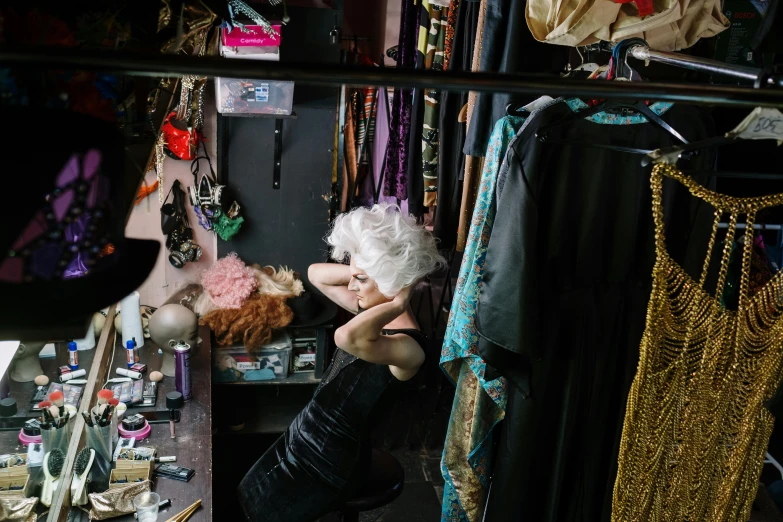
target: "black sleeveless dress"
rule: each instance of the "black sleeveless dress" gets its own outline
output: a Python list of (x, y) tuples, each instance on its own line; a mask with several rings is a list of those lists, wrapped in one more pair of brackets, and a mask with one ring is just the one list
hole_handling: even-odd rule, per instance
[[(238, 497), (249, 522), (311, 522), (338, 508), (355, 494), (366, 471), (371, 449), (367, 443), (368, 435), (384, 412), (397, 398), (401, 382), (394, 377), (387, 365), (368, 363), (338, 348), (334, 357), (312, 399), (273, 446), (257, 461), (240, 483)], [(408, 329), (382, 330), (383, 335), (405, 334), (415, 339), (426, 353), (426, 336), (418, 330)]]

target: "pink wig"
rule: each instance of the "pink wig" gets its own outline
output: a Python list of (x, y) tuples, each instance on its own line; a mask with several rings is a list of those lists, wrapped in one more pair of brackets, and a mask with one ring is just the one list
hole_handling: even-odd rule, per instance
[(237, 309), (241, 307), (244, 302), (257, 288), (257, 283), (253, 270), (237, 257), (236, 253), (231, 253), (215, 262), (211, 267), (202, 273), (201, 280), (203, 287), (209, 294), (218, 308)]

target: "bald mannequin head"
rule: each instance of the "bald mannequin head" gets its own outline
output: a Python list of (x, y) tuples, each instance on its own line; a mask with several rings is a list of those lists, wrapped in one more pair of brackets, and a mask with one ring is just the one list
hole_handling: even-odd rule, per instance
[(174, 357), (174, 346), (181, 341), (191, 346), (193, 356), (199, 342), (198, 335), (198, 321), (196, 315), (187, 307), (177, 304), (169, 304), (160, 307), (150, 318), (149, 323), (150, 336), (153, 342), (163, 350), (163, 362), (161, 370), (165, 376), (175, 376)]

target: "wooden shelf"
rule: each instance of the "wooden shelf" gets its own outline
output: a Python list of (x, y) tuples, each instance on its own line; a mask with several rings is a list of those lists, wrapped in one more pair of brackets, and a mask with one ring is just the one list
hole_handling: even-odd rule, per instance
[(281, 119), (298, 119), (296, 112), (292, 112), (292, 113), (288, 115), (284, 114), (280, 114), (242, 113), (219, 113), (219, 116), (232, 118), (236, 117), (249, 118)]
[(220, 383), (216, 382), (214, 384), (217, 386), (261, 386), (282, 385), (305, 384), (318, 384), (322, 379), (314, 377), (314, 372), (303, 372), (301, 373), (290, 373), (286, 379), (276, 380), (247, 381), (225, 382)]

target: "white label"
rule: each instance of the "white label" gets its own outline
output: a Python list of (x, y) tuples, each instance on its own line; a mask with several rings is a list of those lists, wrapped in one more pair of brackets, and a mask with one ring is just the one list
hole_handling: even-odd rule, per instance
[(742, 139), (772, 139), (777, 140), (779, 144), (783, 143), (783, 114), (776, 109), (756, 107), (735, 129), (726, 135)]
[(269, 83), (262, 83), (261, 85), (255, 88), (255, 102), (269, 102)]
[(237, 362), (237, 369), (241, 371), (260, 369), (260, 362), (255, 361), (257, 362)]
[(308, 354), (304, 353), (306, 354), (299, 354), (298, 356), (300, 364), (301, 363), (314, 363), (315, 361), (316, 354)]

